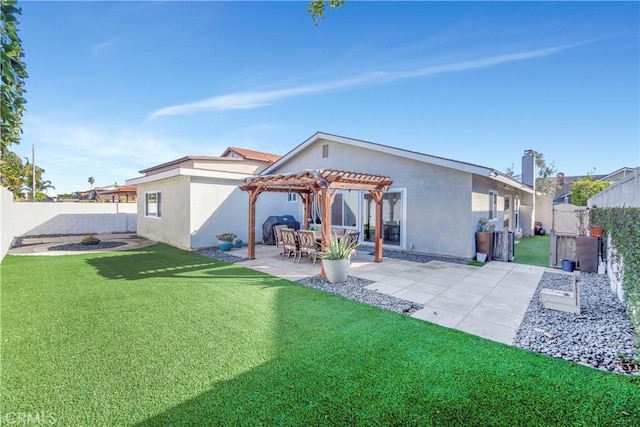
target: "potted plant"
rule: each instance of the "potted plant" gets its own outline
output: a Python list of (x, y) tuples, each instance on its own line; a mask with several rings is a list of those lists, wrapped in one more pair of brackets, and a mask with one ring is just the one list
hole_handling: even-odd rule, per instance
[(93, 235), (85, 235), (81, 241), (82, 246), (83, 245), (98, 245), (100, 242), (101, 241), (95, 237), (97, 236)]
[[(492, 257), (493, 241), (493, 232), (495, 229), (495, 223), (486, 218), (480, 218), (475, 235), (476, 241), (476, 249), (477, 255), (476, 255), (478, 262), (482, 257), (487, 261), (491, 261)], [(479, 255), (486, 255), (486, 258), (482, 256)]]
[(232, 248), (233, 241), (236, 237), (236, 235), (232, 233), (224, 233), (216, 235), (216, 237), (218, 241), (218, 248), (223, 251), (228, 251)]
[(355, 248), (356, 249), (359, 243), (350, 243), (348, 238), (345, 237), (341, 238), (334, 234), (334, 236), (330, 238), (328, 245), (323, 248), (322, 260), (324, 269), (328, 280), (333, 284), (341, 283), (347, 280), (351, 254)]
[(603, 237), (604, 233), (604, 228), (592, 222), (591, 224), (590, 222), (590, 236), (593, 237)]

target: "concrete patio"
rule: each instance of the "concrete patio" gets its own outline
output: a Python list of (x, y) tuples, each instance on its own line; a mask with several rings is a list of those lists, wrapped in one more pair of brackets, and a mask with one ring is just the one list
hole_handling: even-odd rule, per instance
[[(413, 313), (413, 317), (472, 334), (495, 341), (511, 345), (521, 321), (542, 276), (547, 269), (542, 267), (492, 261), (480, 267), (437, 261), (422, 263), (386, 258), (380, 263), (374, 263), (370, 248), (360, 247), (352, 261), (350, 275), (373, 281), (367, 288), (424, 305), (423, 309)], [(278, 249), (274, 246), (256, 245), (256, 259), (238, 263), (247, 267), (291, 280), (296, 280), (320, 274), (320, 260), (314, 267), (308, 258), (302, 258), (301, 263), (293, 263), (292, 259), (281, 260)], [(246, 248), (232, 250), (231, 255), (246, 256)]]

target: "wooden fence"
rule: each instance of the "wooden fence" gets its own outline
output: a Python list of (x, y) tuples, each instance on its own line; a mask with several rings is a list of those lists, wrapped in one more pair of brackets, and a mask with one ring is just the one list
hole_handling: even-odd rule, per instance
[(550, 267), (561, 268), (561, 264), (562, 260), (570, 260), (577, 261), (578, 258), (577, 253), (576, 239), (577, 235), (573, 234), (556, 233), (553, 229), (550, 236), (551, 237), (550, 258)]
[(493, 235), (493, 253), (492, 258), (499, 261), (510, 262), (514, 260), (514, 253), (515, 243), (514, 232), (505, 230), (504, 231), (494, 232)]

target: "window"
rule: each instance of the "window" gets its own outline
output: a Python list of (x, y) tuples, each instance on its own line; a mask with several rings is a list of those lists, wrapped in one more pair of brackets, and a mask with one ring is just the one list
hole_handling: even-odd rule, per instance
[(157, 191), (158, 192), (149, 192), (145, 193), (145, 216), (150, 217), (161, 217), (161, 208), (160, 210), (161, 202), (161, 192)]
[(298, 193), (287, 193), (287, 203), (297, 203), (298, 201)]
[(322, 156), (323, 158), (327, 158), (329, 155), (329, 146), (328, 144), (324, 144), (323, 146), (322, 144)]
[(331, 226), (348, 227), (356, 227), (356, 218), (358, 210), (358, 197), (357, 192), (353, 191), (354, 192), (338, 192), (335, 196), (331, 210)]
[(498, 213), (498, 193), (494, 191), (490, 191), (489, 194), (490, 199), (489, 210), (489, 220), (492, 220), (497, 219)]

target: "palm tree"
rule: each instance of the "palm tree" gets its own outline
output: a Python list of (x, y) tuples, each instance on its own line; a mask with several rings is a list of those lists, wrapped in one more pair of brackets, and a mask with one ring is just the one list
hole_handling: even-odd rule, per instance
[(37, 192), (41, 192), (47, 194), (48, 194), (48, 190), (55, 190), (55, 186), (52, 185), (50, 180), (45, 180), (47, 181), (37, 181), (36, 184), (36, 188)]
[(88, 183), (89, 182), (91, 186), (91, 190), (93, 189), (93, 185), (95, 181), (93, 177), (91, 175), (88, 179)]

